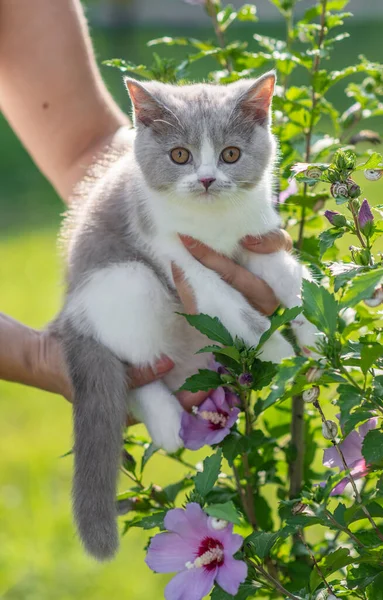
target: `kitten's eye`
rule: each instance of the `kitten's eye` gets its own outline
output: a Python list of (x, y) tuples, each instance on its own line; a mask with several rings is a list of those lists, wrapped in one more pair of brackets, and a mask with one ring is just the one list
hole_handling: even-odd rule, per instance
[(188, 162), (190, 156), (190, 152), (186, 149), (184, 148), (178, 147), (174, 149), (173, 149), (170, 154), (171, 158), (175, 163), (180, 164), (184, 164)]
[(240, 155), (240, 149), (236, 147), (227, 147), (222, 151), (221, 156), (222, 160), (227, 163), (234, 163), (239, 159)]

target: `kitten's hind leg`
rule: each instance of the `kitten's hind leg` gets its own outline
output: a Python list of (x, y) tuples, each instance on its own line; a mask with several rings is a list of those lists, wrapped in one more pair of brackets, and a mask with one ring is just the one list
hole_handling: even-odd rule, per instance
[(169, 452), (174, 452), (179, 449), (182, 445), (179, 435), (181, 423), (181, 417), (183, 410), (177, 399), (169, 390), (162, 381), (156, 381), (137, 389), (131, 391), (129, 395), (129, 410), (134, 417), (138, 420), (144, 422), (155, 445)]

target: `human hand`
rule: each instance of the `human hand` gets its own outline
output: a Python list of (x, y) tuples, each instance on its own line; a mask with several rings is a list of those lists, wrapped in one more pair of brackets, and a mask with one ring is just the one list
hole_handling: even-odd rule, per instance
[[(249, 302), (255, 308), (265, 315), (270, 315), (278, 308), (279, 303), (273, 291), (264, 281), (230, 259), (216, 252), (209, 247), (189, 236), (180, 235), (181, 240), (190, 253), (200, 262), (210, 269), (215, 271), (228, 283), (242, 294)], [(265, 254), (273, 253), (281, 250), (290, 251), (293, 245), (292, 240), (288, 233), (283, 230), (278, 230), (265, 236), (257, 238), (249, 235), (241, 242), (246, 249), (256, 253)], [(193, 314), (197, 312), (193, 291), (184, 278), (183, 271), (174, 263), (172, 267), (174, 281), (186, 313)], [(182, 391), (178, 393), (178, 397), (184, 408), (189, 409), (193, 406), (202, 402), (209, 395), (203, 391), (196, 394)]]

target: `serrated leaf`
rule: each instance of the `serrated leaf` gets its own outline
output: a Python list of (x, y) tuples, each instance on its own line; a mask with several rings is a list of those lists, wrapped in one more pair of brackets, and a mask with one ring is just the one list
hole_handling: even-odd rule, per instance
[(374, 416), (371, 412), (360, 410), (362, 411), (357, 411), (348, 416), (345, 421), (343, 426), (344, 432), (344, 438), (355, 429), (357, 425), (361, 424)]
[(210, 599), (213, 600), (235, 600), (247, 600), (248, 598), (253, 599), (259, 590), (261, 586), (258, 582), (254, 581), (245, 582), (239, 585), (239, 589), (235, 597), (229, 594), (223, 590), (216, 584), (211, 594)]
[[(326, 578), (327, 577), (342, 568), (357, 561), (355, 557), (351, 557), (349, 549), (345, 548), (340, 548), (333, 552), (332, 552), (319, 562), (320, 568)], [(313, 568), (310, 578), (310, 588), (313, 593), (323, 581), (317, 570)]]
[(381, 166), (382, 162), (382, 155), (374, 151), (365, 163), (358, 165), (355, 170), (360, 170), (375, 169), (380, 166)]
[(381, 572), (375, 577), (372, 582), (366, 588), (366, 595), (368, 600), (383, 600), (383, 573)]
[(251, 543), (254, 547), (255, 553), (258, 557), (262, 559), (266, 558), (269, 554), (273, 546), (279, 538), (280, 532), (254, 532), (247, 537), (245, 541), (245, 544)]
[(221, 376), (216, 372), (208, 369), (198, 370), (198, 373), (193, 375), (187, 379), (185, 383), (181, 386), (180, 390), (186, 390), (191, 392), (206, 391), (220, 387), (222, 385)]
[(240, 363), (240, 358), (241, 360), (240, 354), (236, 347), (232, 346), (227, 347), (223, 347), (214, 345), (210, 345), (203, 348), (199, 350), (196, 354), (205, 353), (214, 353), (215, 356), (221, 355), (226, 356), (238, 363)]
[(170, 502), (174, 502), (180, 492), (192, 486), (194, 482), (190, 479), (183, 479), (176, 483), (167, 486), (163, 488), (163, 491), (166, 495)]
[(141, 471), (142, 471), (147, 463), (154, 454), (158, 451), (158, 447), (157, 447), (152, 443), (150, 443), (145, 449), (142, 459), (141, 466)]
[(320, 257), (322, 257), (325, 252), (334, 245), (335, 241), (340, 238), (344, 235), (344, 229), (330, 229), (323, 232), (319, 235), (319, 247)]
[(283, 362), (283, 364), (278, 366), (277, 372), (269, 394), (265, 400), (263, 401), (261, 410), (264, 411), (276, 402), (285, 394), (287, 385), (296, 377), (303, 367), (306, 362), (305, 358), (298, 356)]
[(335, 298), (328, 290), (312, 281), (303, 280), (302, 287), (303, 310), (305, 315), (313, 324), (317, 326), (319, 330), (331, 337), (336, 333), (337, 327), (337, 322), (339, 310), (339, 305)]
[(363, 441), (362, 448), (362, 453), (367, 463), (381, 463), (383, 460), (383, 431), (376, 429), (368, 432)]
[(253, 377), (252, 390), (258, 391), (269, 385), (274, 377), (278, 370), (278, 366), (274, 363), (268, 362), (263, 362), (259, 360), (255, 360), (252, 366), (251, 372)]
[(383, 277), (383, 269), (377, 268), (365, 273), (360, 274), (353, 278), (347, 290), (342, 298), (341, 307), (352, 307), (359, 303), (362, 299), (371, 298), (375, 288), (381, 281)]
[(280, 314), (273, 316), (270, 321), (270, 328), (262, 334), (259, 343), (259, 347), (265, 344), (265, 343), (271, 336), (274, 332), (285, 324), (291, 321), (297, 317), (302, 311), (302, 307), (297, 306), (290, 309), (286, 309)]
[(228, 521), (228, 522), (240, 525), (241, 523), (241, 519), (239, 514), (233, 502), (229, 501), (224, 503), (211, 504), (203, 509), (209, 516)]
[(245, 452), (248, 447), (248, 442), (246, 438), (237, 432), (232, 432), (227, 436), (226, 436), (222, 443), (222, 447), (223, 455), (228, 462), (230, 467), (232, 467), (234, 459), (241, 454)]
[(137, 527), (141, 528), (145, 530), (149, 530), (157, 527), (164, 530), (164, 519), (166, 515), (167, 511), (161, 511), (144, 517), (138, 521), (134, 520), (130, 527)]
[(231, 335), (217, 317), (211, 317), (205, 314), (192, 315), (186, 314), (182, 314), (187, 319), (188, 323), (210, 339), (226, 346), (234, 346), (234, 341)]
[(383, 355), (383, 345), (376, 343), (372, 343), (370, 344), (363, 344), (361, 352), (361, 358), (360, 365), (362, 370), (365, 375), (369, 370), (375, 363), (377, 359), (381, 358)]
[(222, 450), (218, 449), (216, 453), (206, 458), (203, 462), (203, 471), (198, 473), (194, 478), (196, 491), (204, 498), (213, 488), (218, 478), (221, 469), (222, 455)]

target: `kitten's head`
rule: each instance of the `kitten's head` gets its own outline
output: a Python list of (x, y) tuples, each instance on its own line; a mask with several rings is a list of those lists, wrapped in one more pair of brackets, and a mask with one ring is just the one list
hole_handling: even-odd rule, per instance
[(227, 85), (199, 84), (184, 86), (176, 86), (155, 82), (141, 83), (129, 78), (124, 79), (134, 107), (134, 119), (137, 132), (135, 143), (135, 154), (148, 185), (155, 190), (165, 192), (173, 197), (209, 203), (226, 197), (236, 199), (241, 195), (241, 191), (254, 187), (261, 179), (274, 158), (274, 141), (270, 129), (270, 107), (275, 84), (275, 75), (272, 71), (256, 80), (243, 80)]

